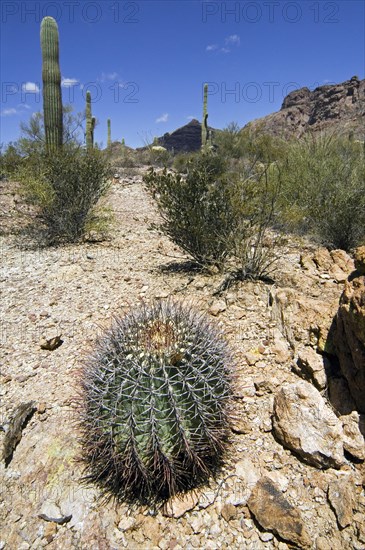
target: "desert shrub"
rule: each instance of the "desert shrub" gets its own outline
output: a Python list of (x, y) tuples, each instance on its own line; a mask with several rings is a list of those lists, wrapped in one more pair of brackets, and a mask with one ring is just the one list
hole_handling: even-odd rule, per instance
[(278, 247), (281, 241), (281, 235), (273, 229), (277, 223), (277, 218), (279, 213), (278, 206), (280, 195), (280, 182), (276, 177), (276, 168), (274, 163), (268, 164), (259, 163), (247, 166), (246, 170), (240, 173), (235, 184), (231, 187), (232, 215), (236, 221), (236, 226), (233, 236), (233, 245), (232, 254), (237, 265), (236, 276), (240, 279), (268, 279), (273, 272), (278, 255)]
[(164, 147), (159, 145), (153, 145), (149, 147), (149, 163), (154, 166), (160, 167), (169, 166), (171, 163), (172, 156), (170, 152)]
[(297, 143), (292, 144), (285, 160), (279, 166), (278, 176), (281, 180), (282, 190), (282, 219), (292, 227), (316, 235), (327, 247), (348, 250), (364, 242), (365, 236), (365, 170), (363, 144), (348, 139), (322, 135), (318, 137), (310, 136)]
[[(24, 156), (28, 156), (36, 154), (42, 154), (45, 147), (45, 136), (43, 112), (35, 112), (30, 118), (28, 122), (23, 122), (20, 124), (21, 136), (17, 143), (20, 151)], [(74, 113), (72, 105), (63, 105), (63, 143), (67, 144), (68, 148), (76, 147), (80, 147), (83, 142), (82, 136), (83, 132), (82, 127), (84, 116), (82, 113)]]
[(189, 165), (190, 166), (192, 162), (200, 153), (186, 152), (182, 152), (177, 154), (174, 158), (173, 165), (174, 170), (182, 174), (187, 174), (188, 170)]
[(201, 265), (208, 266), (213, 265), (223, 270), (230, 260), (234, 260), (241, 277), (261, 277), (266, 274), (271, 264), (272, 244), (265, 241), (269, 227), (273, 222), (275, 201), (273, 197), (274, 190), (269, 184), (268, 170), (259, 173), (254, 171), (242, 173), (227, 172), (225, 161), (217, 154), (202, 154), (192, 158), (187, 167), (187, 176), (174, 172), (169, 172), (165, 169), (159, 173), (151, 169), (144, 179), (147, 188), (155, 198), (163, 220), (159, 228)]
[(221, 267), (224, 258), (227, 254), (227, 231), (230, 232), (228, 201), (228, 183), (224, 177), (224, 164), (219, 157), (208, 155), (202, 155), (191, 161), (186, 178), (176, 172), (168, 172), (166, 168), (158, 174), (152, 167), (144, 179), (145, 184), (156, 200), (158, 207), (163, 219), (160, 229), (200, 264), (205, 265), (213, 264)]
[(4, 150), (1, 147), (0, 158), (0, 178), (11, 177), (17, 171), (20, 166), (22, 162), (23, 157), (19, 149), (19, 145), (15, 142), (16, 143), (9, 143)]
[(43, 153), (31, 155), (28, 160), (16, 174), (21, 184), (23, 194), (28, 201), (37, 207), (38, 217), (44, 225), (48, 243), (63, 242), (74, 242), (80, 239), (86, 231), (93, 228), (93, 220), (96, 227), (101, 223), (95, 216), (95, 207), (98, 201), (108, 188), (109, 166), (107, 161), (100, 151), (94, 150), (90, 152), (72, 147), (64, 147), (63, 149), (50, 155)]
[(246, 140), (242, 139), (242, 134), (240, 129), (237, 123), (232, 122), (221, 131), (215, 133), (214, 142), (218, 149), (220, 154), (226, 158), (238, 159), (242, 157), (247, 151), (247, 145)]
[[(258, 162), (268, 164), (283, 158), (286, 150), (286, 145), (283, 140), (265, 133), (260, 125), (254, 128), (249, 126), (241, 130), (236, 122), (231, 122), (226, 128), (216, 133), (214, 141), (219, 153), (227, 159), (235, 160), (244, 159), (252, 163)], [(235, 167), (235, 162), (231, 164)]]

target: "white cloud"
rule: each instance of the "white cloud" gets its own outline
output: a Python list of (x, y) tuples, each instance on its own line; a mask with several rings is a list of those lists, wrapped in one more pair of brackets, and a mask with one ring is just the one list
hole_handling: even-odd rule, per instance
[(236, 34), (235, 34), (228, 36), (225, 40), (225, 44), (228, 45), (234, 45), (239, 46), (240, 44), (240, 37)]
[(26, 93), (39, 93), (40, 91), (38, 84), (33, 82), (27, 82), (22, 84), (22, 91)]
[(206, 50), (207, 51), (213, 51), (217, 49), (219, 47), (215, 44), (209, 44), (211, 45), (207, 45)]
[(63, 77), (61, 81), (61, 86), (66, 88), (71, 87), (72, 87), (79, 84), (79, 80), (77, 79), (71, 78), (67, 78)]
[(100, 79), (97, 80), (101, 80), (99, 81), (104, 82), (108, 80), (117, 80), (118, 78), (118, 73), (116, 72), (106, 73), (102, 72)]
[(158, 118), (157, 118), (155, 122), (158, 123), (163, 122), (167, 122), (168, 120), (169, 114), (167, 113), (165, 113), (162, 115)]
[(186, 117), (188, 121), (189, 120), (192, 120), (196, 118), (197, 117), (195, 117), (191, 115), (190, 115)]
[(21, 103), (16, 106), (20, 109), (25, 109), (30, 110), (31, 108), (31, 106), (25, 103)]
[(8, 109), (3, 109), (1, 112), (1, 116), (10, 116), (16, 114), (17, 114), (17, 110), (14, 108), (10, 108)]
[(229, 53), (231, 50), (228, 48), (227, 48), (224, 47), (219, 50), (223, 53)]

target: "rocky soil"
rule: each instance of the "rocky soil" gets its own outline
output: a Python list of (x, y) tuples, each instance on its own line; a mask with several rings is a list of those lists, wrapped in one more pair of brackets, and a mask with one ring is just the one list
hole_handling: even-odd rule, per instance
[[(273, 285), (249, 281), (237, 284), (218, 297), (213, 294), (223, 280), (220, 274), (211, 275), (189, 270), (186, 257), (166, 238), (150, 228), (159, 217), (142, 187), (139, 175), (115, 183), (109, 200), (117, 216), (111, 240), (55, 249), (22, 249), (10, 233), (2, 236), (1, 251), (2, 322), (1, 327), (1, 418), (0, 444), (4, 449), (0, 470), (0, 549), (121, 549), (273, 549), (300, 548), (322, 550), (365, 549), (365, 472), (364, 415), (359, 414), (333, 352), (337, 340), (333, 327), (345, 281), (354, 268), (353, 260), (341, 251), (329, 252), (289, 238), (282, 248)], [(187, 301), (222, 325), (234, 354), (237, 379), (231, 406), (231, 441), (222, 472), (208, 486), (171, 501), (158, 510), (143, 508), (128, 510), (125, 505), (101, 504), (95, 487), (81, 484), (82, 466), (77, 460), (81, 449), (72, 404), (76, 393), (78, 369), (103, 327), (108, 326), (113, 315), (120, 314), (141, 301), (169, 298)], [(13, 224), (17, 198), (3, 185), (1, 218), (6, 228)], [(17, 416), (20, 430), (9, 450), (9, 435)]]

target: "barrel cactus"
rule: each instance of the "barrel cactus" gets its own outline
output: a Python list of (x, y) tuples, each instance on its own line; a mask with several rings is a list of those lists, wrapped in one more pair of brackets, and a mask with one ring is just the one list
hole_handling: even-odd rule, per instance
[(220, 465), (227, 441), (228, 425), (227, 405), (230, 394), (230, 355), (222, 334), (202, 315), (187, 306), (168, 301), (136, 307), (123, 317), (116, 318), (112, 326), (98, 341), (95, 349), (86, 362), (81, 374), (81, 418), (83, 458), (86, 465), (85, 479), (97, 483), (101, 488), (104, 496), (131, 503), (153, 504), (206, 482)]
[(61, 85), (61, 75), (59, 63), (59, 39), (57, 22), (51, 17), (48, 16), (42, 19), (40, 34), (41, 39), (42, 59), (43, 100), (44, 120), (46, 146), (48, 151), (52, 151), (61, 147), (63, 140), (63, 115)]

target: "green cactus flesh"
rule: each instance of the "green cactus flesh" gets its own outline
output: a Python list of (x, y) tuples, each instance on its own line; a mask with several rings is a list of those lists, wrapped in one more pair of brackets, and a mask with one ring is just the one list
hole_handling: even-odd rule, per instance
[(83, 452), (88, 474), (85, 479), (98, 483), (105, 494), (121, 500), (146, 503), (157, 502), (207, 481), (220, 463), (227, 439), (227, 401), (230, 394), (229, 353), (220, 332), (201, 316), (185, 306), (167, 302), (138, 308), (120, 319), (116, 319), (111, 329), (99, 340), (95, 351), (85, 366), (82, 378), (82, 403), (81, 424), (83, 435)]
[(94, 136), (93, 136), (95, 124), (95, 119), (92, 115), (91, 100), (91, 93), (87, 90), (86, 97), (86, 146), (87, 150), (91, 150), (93, 148)]
[(109, 119), (107, 119), (107, 146), (110, 147), (111, 145), (111, 120)]
[(46, 16), (42, 21), (40, 34), (41, 38), (42, 61), (43, 98), (44, 120), (46, 145), (48, 150), (53, 150), (61, 147), (63, 139), (63, 120), (62, 105), (61, 82), (61, 74), (59, 64), (59, 46), (58, 29), (56, 21), (51, 17)]
[(207, 107), (208, 87), (207, 83), (204, 86), (203, 113), (203, 117), (201, 129), (202, 135), (202, 149), (206, 149), (207, 145), (208, 137), (208, 125), (207, 121), (208, 117)]

